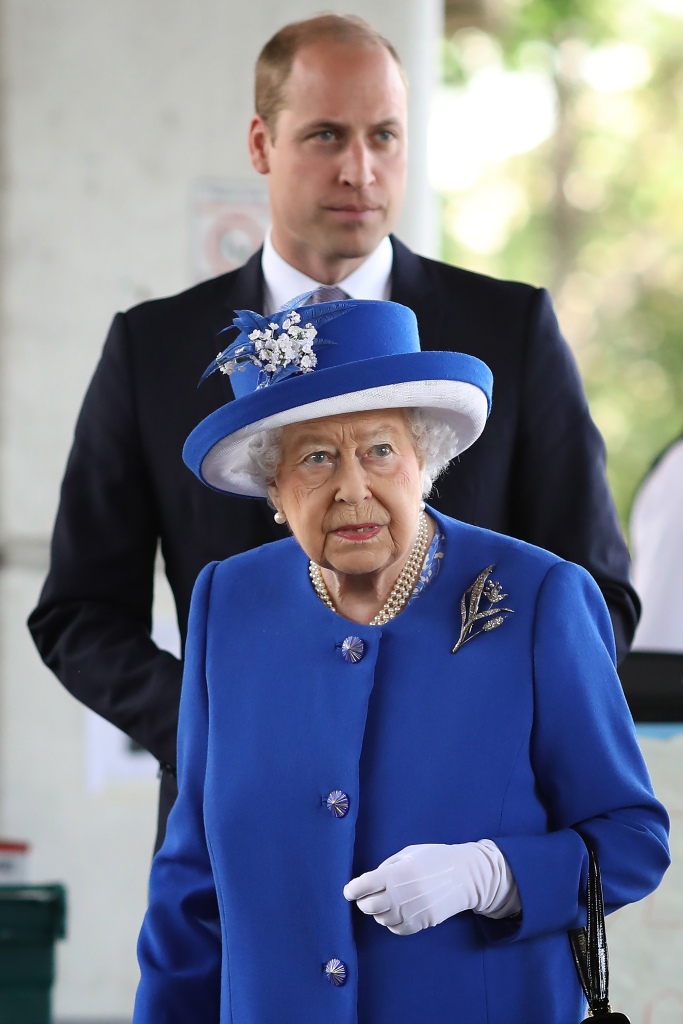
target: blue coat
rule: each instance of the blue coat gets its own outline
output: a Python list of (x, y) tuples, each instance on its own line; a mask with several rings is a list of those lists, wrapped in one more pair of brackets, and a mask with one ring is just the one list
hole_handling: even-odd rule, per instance
[[(382, 627), (358, 626), (321, 604), (309, 582), (306, 557), (292, 538), (207, 566), (198, 579), (192, 604), (181, 705), (178, 757), (180, 794), (151, 874), (150, 901), (138, 945), (142, 973), (133, 1024), (415, 1024), (420, 1021), (472, 1024), (577, 1024), (584, 1006), (565, 932), (581, 924), (587, 853), (580, 833), (592, 836), (599, 855), (608, 910), (641, 898), (657, 886), (668, 864), (666, 813), (655, 799), (615, 670), (612, 631), (603, 599), (588, 572), (543, 550), (434, 514), (446, 535), (445, 555), (439, 575), (399, 617)], [(493, 838), (515, 874), (523, 909), (521, 922), (494, 921), (466, 912), (411, 937), (396, 936), (346, 903), (341, 890), (348, 880), (410, 844), (464, 842)], [(460, 596), (491, 563), (513, 610), (502, 625), (450, 653), (460, 631)], [(322, 966), (334, 956), (345, 962), (349, 977), (343, 988), (330, 985)], [(339, 645), (350, 634), (362, 638), (366, 652), (358, 663), (346, 663)], [(338, 819), (324, 802), (333, 789), (349, 795), (349, 813)]]

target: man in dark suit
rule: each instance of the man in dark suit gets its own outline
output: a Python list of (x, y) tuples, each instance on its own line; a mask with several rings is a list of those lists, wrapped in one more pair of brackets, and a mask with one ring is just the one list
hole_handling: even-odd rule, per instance
[(282, 536), (266, 504), (211, 493), (182, 466), (181, 451), (186, 435), (204, 416), (232, 397), (229, 381), (218, 373), (196, 389), (202, 371), (226, 342), (217, 336), (238, 309), (271, 310), (293, 295), (321, 285), (339, 285), (353, 298), (390, 298), (415, 309), (424, 349), (456, 349), (482, 358), (494, 372), (494, 408), (482, 439), (439, 483), (434, 505), (459, 519), (523, 538), (585, 566), (597, 580), (608, 603), (620, 654), (626, 653), (637, 619), (637, 599), (629, 584), (629, 562), (605, 476), (603, 443), (591, 420), (578, 373), (545, 291), (480, 276), (416, 256), (391, 235), (403, 201), (406, 161), (406, 93), (403, 72), (390, 45), (360, 20), (326, 15), (285, 28), (266, 45), (257, 65), (257, 113), (251, 124), (249, 146), (255, 169), (268, 176), (273, 228), (263, 249), (241, 268), (171, 298), (147, 302), (115, 318), (81, 412), (67, 468), (53, 540), (51, 569), (29, 626), (43, 659), (73, 695), (128, 734), (156, 757), (162, 766), (160, 837), (174, 796), (175, 739), (182, 664), (150, 639), (154, 563), (159, 542), (184, 639), (192, 585), (202, 565)]

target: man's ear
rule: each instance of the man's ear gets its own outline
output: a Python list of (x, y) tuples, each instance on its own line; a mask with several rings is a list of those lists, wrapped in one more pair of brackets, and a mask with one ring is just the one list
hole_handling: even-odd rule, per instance
[(270, 148), (272, 144), (268, 127), (260, 115), (254, 115), (250, 123), (248, 141), (249, 153), (253, 167), (260, 174), (268, 174), (270, 169), (269, 164), (269, 158)]

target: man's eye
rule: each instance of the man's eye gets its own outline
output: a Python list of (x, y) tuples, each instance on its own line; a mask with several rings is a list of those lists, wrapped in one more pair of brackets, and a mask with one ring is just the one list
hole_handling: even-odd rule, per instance
[(395, 137), (393, 132), (387, 130), (383, 130), (378, 133), (378, 137), (381, 142), (386, 142), (390, 141)]
[(322, 141), (331, 141), (334, 137), (333, 131), (325, 129), (327, 130), (322, 130), (317, 133), (316, 137)]

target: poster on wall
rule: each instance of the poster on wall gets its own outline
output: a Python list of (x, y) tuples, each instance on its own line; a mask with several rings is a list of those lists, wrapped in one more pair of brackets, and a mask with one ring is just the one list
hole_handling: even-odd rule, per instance
[(267, 189), (264, 179), (256, 178), (252, 181), (206, 178), (199, 178), (192, 183), (190, 197), (190, 257), (192, 279), (198, 282), (232, 270), (244, 263), (261, 245), (269, 224), (269, 211)]

